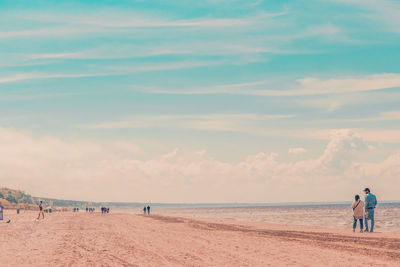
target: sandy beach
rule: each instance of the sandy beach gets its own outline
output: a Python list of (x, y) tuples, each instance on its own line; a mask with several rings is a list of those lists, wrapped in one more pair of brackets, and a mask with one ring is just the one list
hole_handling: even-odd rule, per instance
[(8, 211), (5, 219), (11, 219), (11, 223), (0, 222), (0, 266), (7, 266), (366, 266), (400, 266), (400, 233), (393, 233), (355, 234), (349, 231), (301, 226), (290, 226), (251, 222), (240, 222), (230, 219), (183, 217), (159, 215), (148, 216), (118, 213), (108, 215), (65, 212), (49, 214), (44, 220), (36, 221), (34, 212), (24, 212), (18, 216), (14, 211)]

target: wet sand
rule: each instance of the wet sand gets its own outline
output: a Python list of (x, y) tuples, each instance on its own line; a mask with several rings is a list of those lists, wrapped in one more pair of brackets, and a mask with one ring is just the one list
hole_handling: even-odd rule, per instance
[(350, 228), (349, 231), (301, 226), (292, 226), (240, 221), (229, 219), (184, 217), (157, 215), (148, 216), (118, 213), (103, 215), (96, 213), (79, 213), (65, 212), (46, 214), (45, 220), (36, 221), (37, 212), (25, 212), (17, 216), (14, 211), (8, 211), (5, 219), (11, 219), (11, 223), (0, 222), (0, 266), (7, 266), (366, 266), (400, 266), (400, 233), (352, 233)]

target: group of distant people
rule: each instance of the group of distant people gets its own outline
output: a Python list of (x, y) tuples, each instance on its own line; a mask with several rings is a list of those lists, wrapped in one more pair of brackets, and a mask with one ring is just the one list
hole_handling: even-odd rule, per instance
[[(38, 204), (39, 212), (37, 219), (39, 220), (42, 215), (43, 220), (44, 218), (44, 205), (43, 201), (40, 201), (39, 206)], [(110, 208), (105, 207), (101, 207), (101, 213), (104, 214), (108, 213), (110, 212)], [(86, 212), (95, 212), (95, 208), (92, 208), (86, 207)], [(78, 207), (74, 207), (73, 210), (73, 212), (79, 212), (79, 208)]]
[[(364, 231), (363, 225), (365, 221), (365, 232), (374, 232), (374, 211), (378, 202), (376, 196), (370, 192), (369, 188), (364, 189), (365, 196), (365, 200), (364, 202), (361, 200), (359, 195), (355, 195), (355, 200), (352, 205), (354, 222), (353, 223), (353, 231), (354, 233), (357, 225), (357, 221), (359, 221), (360, 228), (360, 232)], [(370, 227), (369, 229), (368, 220), (370, 220)]]
[(150, 207), (148, 204), (147, 208), (145, 205), (143, 209), (144, 215), (146, 215), (146, 211), (147, 211), (147, 215), (150, 215)]
[(104, 214), (108, 214), (110, 210), (109, 208), (105, 207), (101, 207), (101, 213)]

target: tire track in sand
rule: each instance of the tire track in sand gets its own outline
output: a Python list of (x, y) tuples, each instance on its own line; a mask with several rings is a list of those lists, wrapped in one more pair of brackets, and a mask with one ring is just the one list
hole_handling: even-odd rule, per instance
[(359, 253), (373, 257), (392, 260), (396, 262), (400, 262), (400, 239), (396, 238), (370, 237), (348, 236), (339, 234), (323, 232), (311, 232), (287, 230), (275, 230), (259, 229), (247, 226), (231, 224), (215, 223), (211, 223), (199, 220), (191, 219), (187, 218), (157, 215), (147, 217), (153, 219), (168, 223), (181, 223), (193, 228), (212, 231), (226, 231), (241, 232), (245, 234), (249, 234), (261, 236), (268, 238), (278, 238), (287, 241), (297, 242), (329, 249), (340, 250), (349, 253)]

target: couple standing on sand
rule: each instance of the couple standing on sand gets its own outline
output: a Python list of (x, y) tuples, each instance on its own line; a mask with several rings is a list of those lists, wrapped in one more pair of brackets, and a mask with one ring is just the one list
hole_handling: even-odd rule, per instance
[[(366, 232), (373, 232), (374, 226), (374, 210), (377, 204), (377, 201), (376, 196), (371, 193), (369, 188), (365, 188), (364, 190), (365, 196), (365, 204), (364, 202), (360, 200), (360, 196), (358, 195), (355, 196), (355, 200), (353, 204), (352, 205), (354, 222), (353, 225), (353, 231), (354, 233), (356, 228), (357, 222), (357, 220), (359, 220), (360, 226), (360, 232), (363, 232), (363, 221), (365, 218), (365, 230)], [(368, 220), (371, 220), (371, 226), (370, 231), (369, 230), (368, 224)]]

